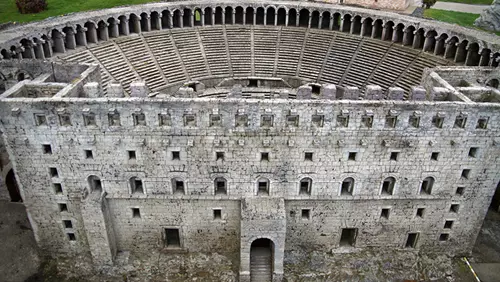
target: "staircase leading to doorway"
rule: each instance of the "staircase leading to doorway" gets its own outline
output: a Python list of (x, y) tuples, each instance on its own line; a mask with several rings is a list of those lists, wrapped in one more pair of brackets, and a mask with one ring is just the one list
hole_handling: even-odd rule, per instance
[(272, 254), (270, 248), (264, 247), (253, 247), (251, 253), (251, 260), (250, 264), (251, 278), (251, 282), (272, 282)]

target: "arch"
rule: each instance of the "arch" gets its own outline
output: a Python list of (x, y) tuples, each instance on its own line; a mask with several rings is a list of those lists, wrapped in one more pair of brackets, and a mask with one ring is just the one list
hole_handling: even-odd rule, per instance
[(256, 20), (255, 24), (258, 25), (263, 25), (265, 20), (265, 11), (263, 7), (258, 7), (256, 11)]
[(109, 36), (108, 31), (108, 24), (102, 20), (98, 22), (98, 40), (101, 41), (107, 41)]
[(160, 30), (162, 29), (160, 15), (158, 12), (154, 11), (151, 14), (150, 19), (151, 17), (151, 30)]
[(277, 18), (277, 25), (281, 26), (285, 26), (286, 24), (286, 12), (285, 8), (280, 8), (278, 9)]
[(290, 9), (288, 13), (288, 26), (296, 26), (298, 25), (297, 18), (297, 10), (293, 9)]
[(201, 26), (203, 25), (202, 20), (204, 20), (204, 18), (202, 18), (202, 10), (200, 8), (196, 8), (194, 11), (193, 18), (194, 26)]
[(465, 65), (470, 66), (478, 66), (479, 64), (480, 55), (479, 52), (479, 44), (475, 42), (470, 44), (469, 43), (467, 50), (467, 55)]
[(183, 11), (182, 19), (183, 23), (183, 26), (181, 27), (192, 27), (193, 25), (193, 21), (192, 23), (193, 17), (192, 10), (188, 8), (185, 8)]
[(381, 192), (382, 195), (393, 195), (396, 182), (396, 179), (393, 177), (388, 177), (384, 179), (382, 183)]
[(176, 177), (171, 180), (172, 190), (172, 194), (182, 194), (182, 195), (186, 194), (186, 185), (185, 181), (181, 178)]
[(266, 25), (275, 25), (275, 21), (276, 15), (275, 16), (276, 11), (274, 7), (271, 6), (267, 8), (266, 13)]
[(218, 177), (214, 179), (214, 194), (217, 195), (227, 195), (227, 181), (225, 178), (221, 177)]
[(4, 49), (3, 48), (0, 52), (1, 56), (2, 54), (3, 59), (11, 59), (11, 54), (8, 50)]
[(94, 191), (98, 192), (102, 192), (102, 185), (101, 181), (99, 177), (95, 175), (90, 175), (87, 179), (88, 185), (90, 192), (94, 192)]
[(315, 10), (311, 13), (311, 22), (310, 27), (313, 28), (320, 28), (320, 15), (319, 11)]
[(498, 67), (499, 63), (500, 53), (496, 52), (498, 53), (493, 54), (492, 58), (491, 59), (491, 64), (489, 64), (493, 67)]
[(415, 34), (412, 47), (415, 49), (423, 49), (424, 45), (424, 30), (422, 27), (415, 32)]
[(383, 21), (380, 19), (378, 19), (374, 21), (372, 31), (372, 38), (377, 39), (382, 39), (383, 29)]
[(11, 202), (23, 202), (19, 189), (19, 188), (13, 169), (10, 169), (6, 175), (5, 184), (8, 190), (10, 198), (11, 198)]
[(490, 62), (491, 54), (491, 50), (486, 48), (484, 49), (483, 49), (480, 55), (479, 66), (489, 66)]
[(384, 26), (382, 34), (382, 40), (385, 41), (392, 41), (394, 29), (394, 22), (390, 21), (388, 21)]
[(255, 12), (253, 7), (247, 7), (245, 11), (245, 24), (253, 25), (254, 23), (254, 12)]
[(30, 40), (23, 38), (20, 42), (22, 46), (23, 46), (25, 51), (23, 53), (23, 58), (33, 58), (31, 51), (32, 46), (32, 42)]
[(369, 18), (364, 19), (363, 23), (362, 24), (362, 29), (361, 36), (370, 37), (372, 36), (373, 26), (373, 19)]
[(448, 35), (444, 33), (440, 35), (436, 42), (435, 51), (434, 49), (434, 54), (438, 56), (443, 56), (445, 53), (445, 46)]
[(273, 241), (269, 239), (265, 238), (260, 238), (253, 241), (250, 246), (250, 265), (256, 266), (250, 268), (250, 278), (253, 282), (252, 276), (258, 275), (264, 281), (272, 281), (274, 269), (275, 245)]
[(493, 88), (498, 89), (500, 82), (500, 80), (496, 78), (492, 79), (491, 79), (487, 82), (486, 86), (492, 87)]
[(332, 29), (335, 30), (339, 31), (341, 26), (341, 21), (342, 17), (340, 13), (334, 13), (333, 16), (333, 20)]
[(299, 26), (304, 27), (309, 27), (309, 22), (310, 14), (309, 10), (305, 9), (301, 9), (299, 13)]
[(210, 7), (206, 7), (204, 10), (204, 15), (203, 13), (204, 20), (204, 24), (207, 25), (213, 25), (212, 18), (213, 9)]
[(351, 24), (351, 28), (350, 33), (358, 35), (361, 33), (361, 16), (358, 15), (354, 17)]
[(228, 24), (233, 24), (233, 8), (229, 6), (228, 5), (225, 9), (225, 19), (224, 23), (227, 25)]
[(165, 29), (172, 28), (171, 23), (171, 18), (172, 16), (170, 11), (168, 10), (163, 10), (161, 19), (162, 29)]
[(218, 6), (215, 11), (215, 24), (218, 25), (222, 25), (223, 23), (224, 11), (222, 7)]
[(402, 43), (403, 41), (405, 27), (402, 23), (398, 23), (400, 24), (397, 24), (395, 28), (394, 27), (393, 37), (392, 41), (396, 43)]
[(179, 10), (175, 10), (173, 14), (173, 28), (177, 28), (182, 27), (183, 20), (182, 19), (181, 11)]
[(426, 177), (422, 182), (420, 187), (420, 191), (419, 194), (425, 194), (430, 195), (432, 192), (432, 190), (435, 180), (433, 177)]
[(136, 193), (140, 194), (144, 194), (144, 188), (143, 183), (141, 179), (137, 177), (131, 177), (129, 180), (130, 190), (131, 194), (136, 194)]
[(239, 6), (238, 5), (235, 9), (235, 24), (244, 24), (244, 19), (245, 11), (243, 7)]
[(346, 14), (342, 16), (341, 30), (339, 31), (349, 33), (351, 28), (351, 15), (347, 14)]
[(150, 18), (148, 14), (146, 13), (141, 13), (140, 16), (140, 21), (141, 31), (150, 31)]
[(459, 40), (455, 35), (448, 40), (446, 42), (445, 53), (444, 55), (445, 59), (454, 59), (456, 55), (457, 48), (457, 44)]
[(130, 31), (127, 29), (128, 23), (127, 25), (128, 20), (127, 20), (126, 16), (122, 15), (118, 17), (118, 23), (117, 21), (118, 27), (119, 36), (120, 35), (128, 35), (126, 34)]
[(435, 49), (437, 33), (435, 30), (431, 30), (427, 32), (426, 35), (424, 43), (424, 51), (433, 53)]
[(299, 195), (311, 195), (312, 189), (312, 184), (313, 182), (311, 178), (307, 177), (303, 178), (299, 181)]
[(114, 38), (118, 37), (120, 34), (120, 28), (118, 22), (115, 18), (111, 17), (107, 19), (109, 37)]
[[(140, 25), (140, 18), (136, 15), (132, 13), (131, 15), (130, 13), (128, 24), (129, 22), (129, 29), (130, 33), (140, 33), (140, 29), (139, 31)], [(138, 23), (139, 21), (139, 25)]]
[(320, 28), (323, 29), (331, 29), (330, 24), (332, 17), (331, 18), (331, 13), (328, 11), (324, 11), (321, 18), (321, 24)]
[(467, 55), (467, 47), (469, 43), (467, 40), (464, 40), (458, 44), (455, 56), (455, 62), (458, 63), (465, 63)]
[(416, 28), (413, 26), (408, 26), (404, 31), (402, 46), (413, 46), (414, 37)]
[(354, 178), (350, 177), (348, 177), (343, 180), (343, 181), (340, 188), (340, 195), (353, 195), (355, 181)]
[(257, 188), (256, 195), (270, 195), (270, 183), (269, 179), (262, 177), (258, 179), (256, 184)]

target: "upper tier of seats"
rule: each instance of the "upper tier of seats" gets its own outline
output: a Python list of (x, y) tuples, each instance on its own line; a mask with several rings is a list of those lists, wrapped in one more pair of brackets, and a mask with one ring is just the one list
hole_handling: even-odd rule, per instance
[(239, 77), (249, 76), (272, 77), (295, 77), (311, 82), (363, 87), (369, 84), (377, 84), (386, 89), (392, 86), (399, 86), (407, 90), (412, 86), (418, 85), (424, 68), (452, 64), (454, 62), (426, 53), (421, 50), (405, 47), (400, 44), (328, 30), (314, 29), (298, 27), (226, 25), (211, 26), (177, 29), (169, 29), (141, 34), (136, 34), (99, 43), (87, 48), (78, 48), (74, 51), (60, 55), (60, 59), (75, 62), (95, 62), (101, 65), (103, 84), (107, 85), (110, 80), (120, 81), (126, 90), (133, 79), (144, 79), (152, 91), (159, 90), (170, 84), (214, 77), (224, 78), (232, 76)]

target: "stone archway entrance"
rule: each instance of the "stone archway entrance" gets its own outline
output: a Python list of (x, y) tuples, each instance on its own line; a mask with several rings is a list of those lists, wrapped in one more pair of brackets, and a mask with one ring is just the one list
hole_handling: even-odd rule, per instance
[(274, 251), (274, 244), (271, 240), (264, 238), (255, 240), (251, 245), (250, 258), (250, 272), (251, 282), (271, 282), (273, 273)]
[(13, 169), (10, 169), (6, 176), (5, 184), (6, 184), (11, 200), (11, 202), (23, 202), (22, 198), (20, 194), (19, 188), (14, 174)]

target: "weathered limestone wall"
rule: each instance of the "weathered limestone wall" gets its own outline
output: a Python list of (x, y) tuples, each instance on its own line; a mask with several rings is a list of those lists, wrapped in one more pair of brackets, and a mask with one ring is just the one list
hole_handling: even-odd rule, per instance
[(347, 0), (341, 1), (343, 0), (338, 0), (337, 3), (342, 3), (353, 5), (357, 5), (368, 8), (377, 9), (403, 10), (407, 8), (410, 4), (410, 0)]

